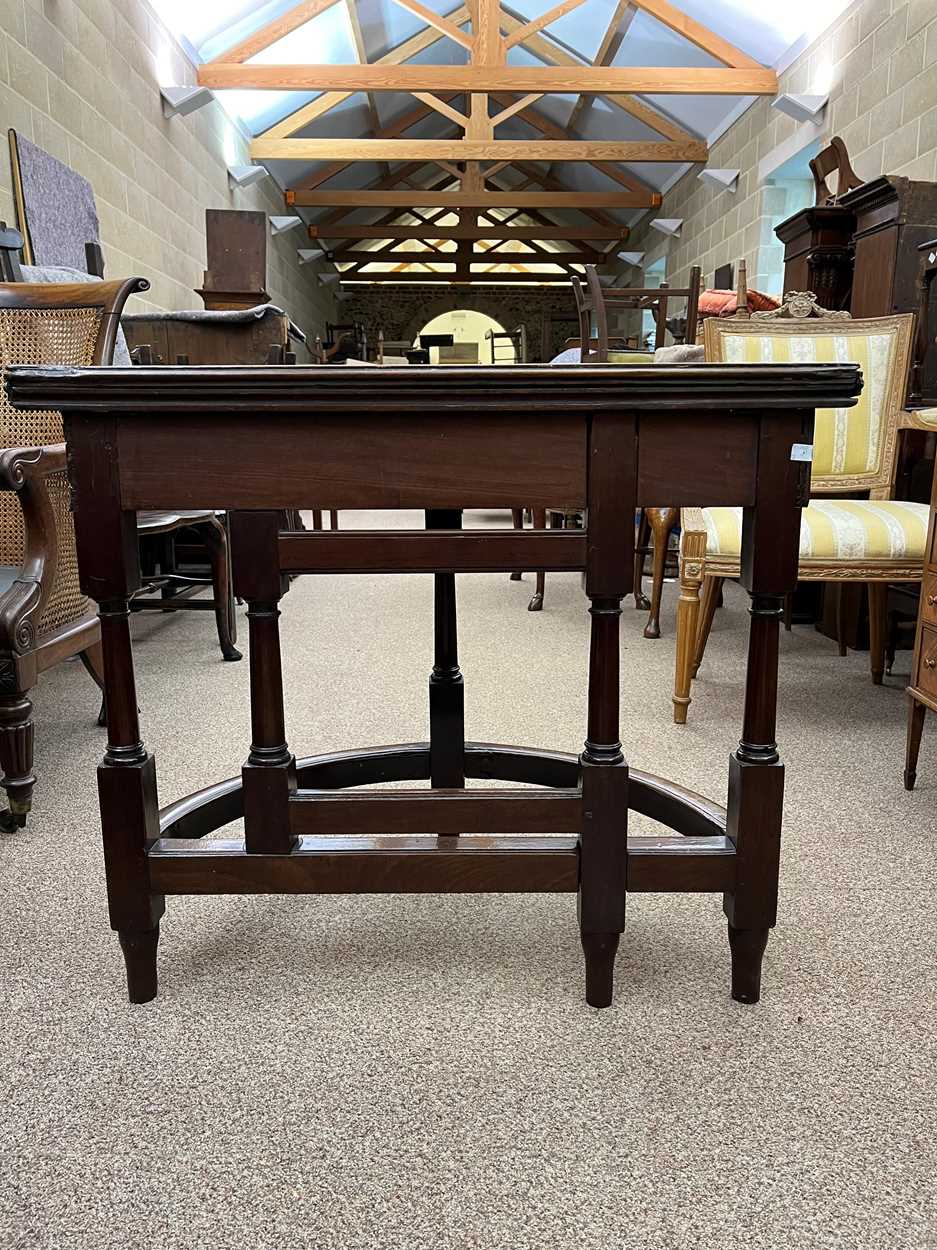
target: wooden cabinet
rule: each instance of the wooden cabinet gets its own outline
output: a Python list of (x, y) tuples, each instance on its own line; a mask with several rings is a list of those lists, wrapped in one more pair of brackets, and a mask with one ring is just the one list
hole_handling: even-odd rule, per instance
[[(848, 192), (839, 203), (854, 213), (856, 220), (853, 287), (850, 307), (853, 317), (874, 317), (903, 312), (917, 312), (919, 304), (920, 245), (937, 236), (937, 183), (916, 181), (894, 175), (885, 175)], [(903, 436), (895, 484), (895, 498), (928, 501), (934, 458), (933, 437), (918, 431), (909, 431)], [(937, 369), (937, 346), (932, 345), (914, 376), (920, 376), (925, 387), (930, 386), (932, 373)]]
[(925, 567), (921, 593), (911, 681), (908, 692), (910, 698), (906, 760), (904, 779), (906, 789), (914, 789), (917, 762), (926, 709), (937, 712), (937, 479), (935, 481), (932, 497)]
[(937, 183), (913, 181), (894, 175), (885, 175), (848, 192), (840, 202), (842, 208), (855, 214), (856, 226), (854, 237), (855, 255), (853, 288), (850, 309), (854, 317), (870, 317), (918, 310), (918, 247), (937, 234)]
[(856, 217), (852, 211), (838, 206), (813, 206), (801, 210), (777, 226), (774, 233), (785, 246), (783, 291), (813, 291), (817, 296), (817, 301), (824, 307), (837, 310), (849, 307), (853, 276), (852, 237), (856, 228)]

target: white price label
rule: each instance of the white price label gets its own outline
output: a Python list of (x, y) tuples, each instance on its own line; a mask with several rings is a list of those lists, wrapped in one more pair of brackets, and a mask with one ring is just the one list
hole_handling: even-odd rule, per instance
[(812, 462), (813, 456), (813, 444), (793, 444), (791, 451), (791, 460), (801, 462)]

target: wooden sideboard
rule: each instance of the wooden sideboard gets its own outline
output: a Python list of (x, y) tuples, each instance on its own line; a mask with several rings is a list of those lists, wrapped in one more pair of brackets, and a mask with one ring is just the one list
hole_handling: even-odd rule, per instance
[(907, 747), (904, 777), (905, 789), (912, 790), (915, 784), (917, 763), (926, 710), (937, 712), (937, 478), (935, 478), (932, 499), (923, 580), (920, 598), (912, 671), (912, 681), (908, 689), (909, 699)]

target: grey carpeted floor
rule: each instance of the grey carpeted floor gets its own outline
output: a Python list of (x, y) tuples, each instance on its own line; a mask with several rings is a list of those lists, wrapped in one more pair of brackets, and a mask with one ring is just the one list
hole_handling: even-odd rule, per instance
[[(2, 926), (0, 933), (0, 1245), (5, 1250), (343, 1250), (479, 1248), (579, 1250), (781, 1247), (919, 1250), (937, 1245), (935, 911), (937, 847), (937, 723), (927, 725), (916, 793), (901, 789), (908, 652), (883, 689), (870, 685), (865, 654), (839, 658), (830, 643), (804, 627), (782, 637), (780, 741), (788, 778), (780, 924), (768, 947), (762, 1004), (748, 1008), (730, 1001), (724, 922), (717, 897), (635, 897), (618, 960), (616, 1004), (604, 1013), (586, 1008), (573, 896), (512, 896), (171, 899), (162, 930), (159, 999), (141, 1008), (126, 1003), (121, 955), (106, 918), (94, 777), (102, 747), (93, 689), (76, 663), (58, 666), (37, 690), (37, 805), (26, 831), (1, 840)], [(296, 752), (422, 738), (426, 732), (425, 680), (431, 660), (430, 578), (301, 579), (282, 605), (290, 738)], [(469, 736), (578, 750), (583, 734), (588, 619), (576, 576), (551, 575), (543, 614), (525, 612), (532, 579), (460, 577), (460, 625)], [(145, 737), (157, 756), (162, 802), (237, 771), (248, 747), (247, 666), (221, 663), (208, 614), (136, 618), (136, 654)], [(728, 589), (686, 729), (670, 723), (674, 590), (668, 587), (661, 641), (642, 639), (643, 616), (626, 607), (623, 631), (623, 735), (629, 760), (720, 798), (739, 728), (746, 615), (739, 588)]]

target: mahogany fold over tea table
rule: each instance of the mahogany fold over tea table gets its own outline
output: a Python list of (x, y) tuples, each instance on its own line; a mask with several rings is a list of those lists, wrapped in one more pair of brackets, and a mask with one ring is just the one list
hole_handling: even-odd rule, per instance
[[(775, 738), (779, 622), (785, 594), (796, 587), (800, 509), (806, 498), (814, 407), (850, 407), (862, 384), (854, 365), (579, 366), (369, 369), (239, 367), (99, 369), (13, 368), (7, 383), (18, 406), (64, 410), (82, 589), (100, 604), (109, 726), (107, 751), (98, 773), (110, 916), (124, 952), (131, 1001), (155, 997), (158, 929), (167, 894), (576, 891), (589, 1004), (608, 1006), (627, 891), (720, 892), (728, 919), (734, 999), (757, 1002), (765, 943), (776, 918), (783, 775)], [(625, 764), (619, 731), (619, 624), (621, 600), (632, 588), (635, 509), (664, 498), (680, 505), (741, 505), (744, 509), (741, 580), (752, 600), (742, 739), (730, 759), (727, 808)], [(154, 759), (140, 740), (128, 602), (139, 582), (134, 514), (138, 509), (224, 509), (230, 513), (235, 590), (248, 603), (252, 741), (242, 774), (159, 810)], [(418, 572), (435, 574), (435, 661), (429, 683), (430, 741), (294, 760), (286, 739), (278, 618), (291, 573)], [(519, 569), (584, 570), (591, 623), (587, 735), (581, 756), (463, 741), (463, 682), (457, 655), (455, 573)], [(312, 500), (327, 509), (424, 509), (426, 530), (282, 532), (280, 517)], [(520, 498), (535, 508), (564, 504), (587, 512), (585, 531), (465, 530), (462, 509), (512, 508)], [(673, 837), (627, 838), (628, 810), (642, 812), (675, 832)], [(199, 839), (244, 816), (244, 840)], [(389, 781), (430, 782), (427, 788), (356, 789)], [(465, 788), (466, 779), (509, 781), (516, 787)]]

